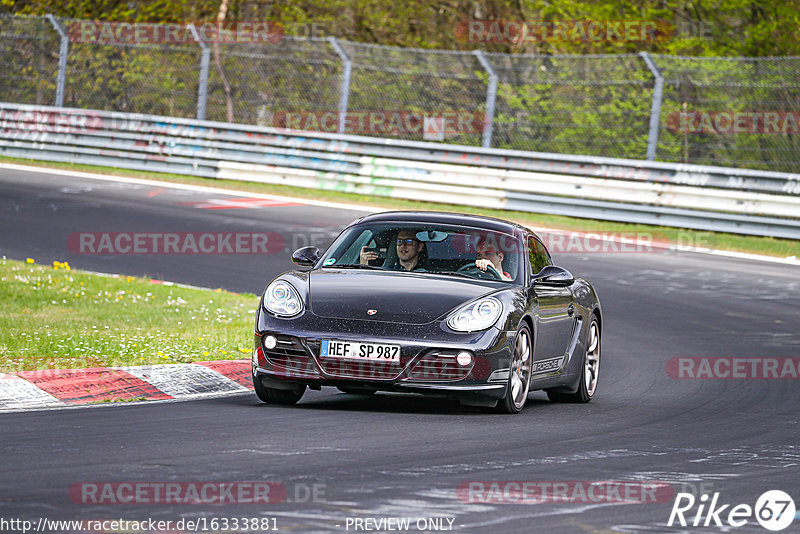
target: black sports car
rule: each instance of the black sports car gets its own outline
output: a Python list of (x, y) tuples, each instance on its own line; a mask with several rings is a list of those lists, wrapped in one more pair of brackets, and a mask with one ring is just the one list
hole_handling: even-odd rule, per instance
[(291, 260), (309, 270), (294, 270), (279, 275), (266, 288), (257, 311), (252, 367), (255, 392), (264, 403), (293, 404), (299, 401), (307, 387), (318, 390), (323, 386), (334, 386), (346, 393), (370, 394), (380, 390), (446, 395), (472, 406), (497, 406), (507, 413), (517, 413), (524, 407), (529, 390), (544, 389), (552, 401), (589, 402), (596, 391), (600, 358), (602, 319), (599, 301), (592, 284), (553, 264), (543, 242), (529, 229), (502, 220), (470, 215), (428, 212), (387, 212), (360, 218), (348, 226), (322, 255), (315, 246), (295, 250)]

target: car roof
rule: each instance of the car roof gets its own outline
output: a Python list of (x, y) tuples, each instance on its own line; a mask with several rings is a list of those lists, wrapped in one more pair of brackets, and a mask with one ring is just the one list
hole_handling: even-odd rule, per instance
[(500, 219), (478, 215), (458, 213), (429, 211), (387, 211), (366, 216), (354, 222), (356, 224), (383, 222), (429, 223), (471, 226), (513, 234), (517, 229), (529, 232), (529, 230), (517, 224)]

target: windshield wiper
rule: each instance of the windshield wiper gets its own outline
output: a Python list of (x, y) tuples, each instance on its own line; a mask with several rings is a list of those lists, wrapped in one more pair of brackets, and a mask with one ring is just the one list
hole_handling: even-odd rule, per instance
[(383, 267), (374, 266), (361, 264), (331, 264), (333, 265), (322, 266), (329, 268), (356, 269), (384, 270), (389, 270)]
[(465, 277), (473, 280), (478, 279), (482, 279), (477, 277), (466, 274), (461, 272), (453, 271), (429, 271), (430, 273), (435, 274), (440, 274), (453, 275), (463, 277)]

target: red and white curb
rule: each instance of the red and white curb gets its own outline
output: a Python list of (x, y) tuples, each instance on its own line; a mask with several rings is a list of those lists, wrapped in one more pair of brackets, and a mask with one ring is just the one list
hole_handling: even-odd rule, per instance
[(0, 374), (0, 411), (10, 411), (132, 401), (169, 400), (215, 396), (252, 391), (250, 359), (238, 360), (205, 361), (186, 364), (151, 365), (101, 368), (24, 371), (8, 374)]

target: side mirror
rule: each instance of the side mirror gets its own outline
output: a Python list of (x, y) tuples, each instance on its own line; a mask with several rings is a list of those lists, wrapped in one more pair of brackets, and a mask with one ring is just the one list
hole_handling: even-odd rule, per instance
[(574, 276), (567, 270), (561, 267), (550, 265), (544, 267), (538, 274), (534, 275), (534, 284), (540, 285), (557, 286), (565, 287), (571, 285), (574, 281)]
[(292, 254), (291, 259), (296, 265), (306, 267), (311, 267), (317, 262), (320, 257), (320, 253), (318, 248), (314, 246), (308, 246), (298, 249)]

